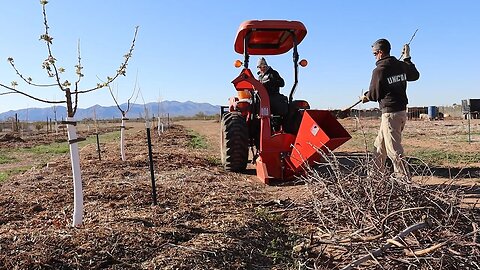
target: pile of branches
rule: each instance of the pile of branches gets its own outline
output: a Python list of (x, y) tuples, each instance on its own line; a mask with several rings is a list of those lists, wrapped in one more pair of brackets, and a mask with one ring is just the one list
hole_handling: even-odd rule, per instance
[(295, 250), (300, 254), (300, 260), (307, 269), (480, 269), (480, 234), (479, 230), (480, 210), (479, 205), (464, 205), (462, 200), (472, 187), (468, 186), (453, 186), (454, 180), (449, 180), (441, 185), (433, 185), (426, 182), (432, 175), (427, 166), (418, 163), (410, 165), (414, 178), (396, 178), (391, 175), (372, 172), (369, 167), (370, 161), (368, 156), (355, 160), (344, 160), (334, 155), (323, 156), (326, 162), (307, 169), (308, 173), (303, 178), (311, 195), (311, 213), (317, 224), (316, 231)]

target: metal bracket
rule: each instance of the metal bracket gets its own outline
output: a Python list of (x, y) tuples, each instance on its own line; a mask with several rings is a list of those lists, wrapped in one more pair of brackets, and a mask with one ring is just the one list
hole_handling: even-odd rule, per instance
[(76, 126), (77, 124), (77, 122), (75, 121), (62, 121), (59, 123), (64, 124)]
[(69, 144), (73, 144), (81, 141), (85, 141), (87, 139), (85, 138), (76, 138), (78, 139), (69, 140), (68, 142)]

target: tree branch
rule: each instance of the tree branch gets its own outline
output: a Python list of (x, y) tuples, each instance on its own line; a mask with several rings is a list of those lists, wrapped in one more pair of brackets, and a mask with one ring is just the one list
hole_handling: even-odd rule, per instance
[(78, 40), (77, 48), (78, 58), (78, 63), (75, 67), (76, 69), (76, 73), (78, 77), (75, 83), (76, 87), (75, 89), (78, 90), (78, 85), (80, 82), (81, 78), (85, 77), (83, 76), (85, 75), (81, 72), (83, 68), (81, 64), (81, 55), (80, 44), (80, 40)]
[(10, 64), (15, 71), (18, 76), (25, 82), (30, 85), (40, 87), (51, 87), (57, 85), (55, 84), (39, 84), (33, 83), (31, 78), (25, 78), (19, 71), (16, 67), (14, 63), (14, 59), (11, 57), (10, 57), (7, 59)]
[(7, 86), (0, 83), (0, 86), (5, 88), (11, 90), (11, 92), (2, 93), (5, 94), (15, 93), (20, 94), (26, 96), (37, 101), (43, 102), (46, 103), (54, 104), (58, 104), (67, 103), (64, 101), (53, 101), (41, 99), (25, 93), (25, 92), (17, 90), (13, 88)]
[(110, 84), (107, 85), (110, 93), (117, 107), (120, 111), (123, 117), (124, 115), (125, 117), (125, 113), (124, 111), (120, 106), (118, 102), (113, 93), (113, 89), (112, 91)]
[(135, 94), (137, 88), (138, 76), (138, 69), (137, 72), (135, 80), (134, 88), (132, 92), (132, 94), (128, 100), (127, 101), (127, 108), (125, 112), (126, 115), (130, 109), (130, 104), (131, 104), (130, 102), (133, 97)]
[[(65, 90), (61, 82), (60, 83), (60, 78), (58, 70), (55, 64), (56, 60), (53, 56), (51, 46), (53, 38), (49, 35), (48, 29), (49, 29), (46, 11), (46, 3), (42, 1), (42, 12), (44, 20), (45, 34), (44, 34), (39, 38), (44, 40), (46, 44), (48, 52), (48, 57), (44, 62), (43, 66), (47, 71), (48, 75), (51, 77), (55, 77), (57, 84), (62, 91), (66, 91)], [(52, 74), (51, 67), (49, 66), (53, 66), (54, 71)]]
[(10, 92), (6, 92), (0, 93), (0, 95), (4, 95), (17, 93), (18, 92), (11, 91)]
[(128, 52), (124, 57), (125, 59), (120, 66), (120, 67), (114, 77), (107, 77), (107, 79), (105, 83), (96, 85), (98, 86), (90, 89), (79, 91), (74, 91), (77, 93), (81, 94), (91, 92), (100, 89), (104, 87), (115, 80), (116, 79), (121, 75), (125, 76), (126, 74), (126, 68), (128, 64), (128, 62), (132, 55), (134, 48), (138, 31), (139, 26), (135, 27), (134, 37), (130, 48)]

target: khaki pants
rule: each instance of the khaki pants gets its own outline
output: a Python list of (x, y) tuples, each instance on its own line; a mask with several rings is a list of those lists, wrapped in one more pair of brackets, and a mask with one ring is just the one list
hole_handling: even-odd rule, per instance
[(402, 134), (403, 129), (404, 129), (407, 117), (406, 111), (398, 111), (400, 112), (387, 113), (383, 113), (381, 117), (381, 123), (379, 131), (374, 143), (375, 148), (374, 157), (374, 164), (376, 169), (385, 174), (385, 163), (387, 155), (391, 159), (394, 167), (394, 171), (396, 175), (406, 176), (410, 177), (408, 166), (403, 159), (404, 150), (401, 144)]

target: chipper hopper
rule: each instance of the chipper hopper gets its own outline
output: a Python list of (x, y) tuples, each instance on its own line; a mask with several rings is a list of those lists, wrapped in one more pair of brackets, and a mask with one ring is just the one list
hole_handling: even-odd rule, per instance
[[(328, 110), (311, 110), (308, 101), (292, 99), (298, 82), (298, 67), (307, 65), (307, 60), (299, 60), (297, 48), (306, 35), (307, 31), (303, 23), (296, 21), (274, 20), (252, 20), (243, 22), (240, 26), (235, 41), (234, 48), (236, 52), (244, 56), (244, 61), (236, 60), (235, 67), (243, 67), (242, 71), (232, 82), (237, 92), (236, 96), (229, 98), (229, 106), (222, 106), (221, 119), (221, 158), (224, 168), (229, 171), (240, 172), (246, 170), (249, 159), (249, 150), (251, 150), (253, 163), (255, 164), (257, 176), (262, 182), (269, 184), (271, 180), (289, 180), (304, 173), (306, 167), (322, 160), (321, 150), (327, 154), (350, 139), (350, 135)], [(286, 53), (293, 49), (294, 82), (286, 103), (279, 104), (270, 104), (276, 101), (270, 98), (266, 88), (254, 76), (249, 67), (250, 55), (277, 55)], [(279, 105), (286, 107), (278, 110)]]

